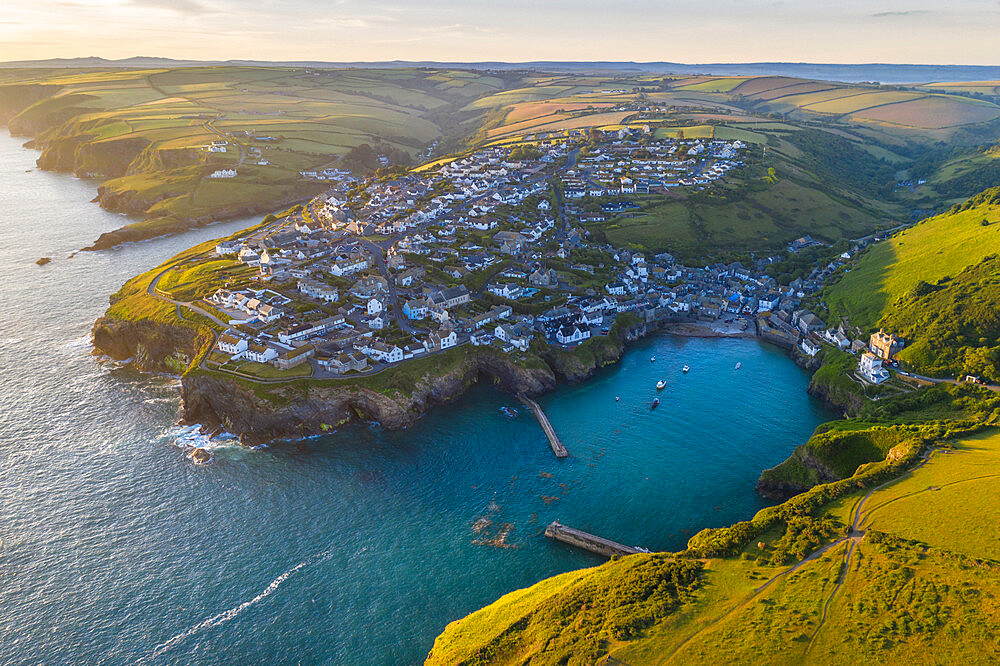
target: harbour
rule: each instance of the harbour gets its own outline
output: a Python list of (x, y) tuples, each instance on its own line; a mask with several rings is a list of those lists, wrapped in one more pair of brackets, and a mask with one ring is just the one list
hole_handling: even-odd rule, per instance
[[(0, 415), (0, 474), (5, 480), (5, 520), (0, 529), (0, 592), (4, 617), (15, 630), (0, 634), (0, 654), (15, 662), (135, 663), (153, 658), (165, 663), (218, 663), (220, 653), (235, 661), (280, 663), (292, 656), (310, 663), (417, 663), (447, 623), (547, 576), (602, 563), (605, 557), (545, 539), (545, 527), (555, 520), (650, 550), (679, 550), (696, 530), (746, 520), (765, 504), (753, 491), (759, 472), (780, 462), (831, 414), (805, 393), (809, 377), (778, 350), (755, 341), (654, 336), (635, 343), (622, 360), (585, 382), (534, 398), (571, 456), (558, 460), (540, 438), (535, 419), (504, 417), (499, 408), (513, 398), (480, 385), (459, 401), (436, 408), (405, 432), (387, 432), (375, 425), (353, 426), (325, 436), (250, 451), (225, 438), (210, 440), (178, 426), (177, 378), (148, 376), (91, 357), (89, 330), (122, 282), (194, 243), (234, 232), (241, 223), (226, 223), (183, 235), (65, 257), (101, 232), (120, 227), (123, 219), (91, 204), (92, 184), (63, 175), (32, 171), (37, 155), (0, 136), (0, 174), (5, 180), (0, 309), (10, 323), (0, 342), (4, 390)], [(212, 452), (212, 463), (197, 466), (185, 457), (191, 442)], [(666, 367), (670, 382), (655, 413), (648, 407)], [(57, 222), (29, 230), (22, 221), (54, 215)], [(686, 363), (695, 369), (680, 383), (670, 373)], [(53, 258), (45, 267), (34, 264), (41, 255)]]

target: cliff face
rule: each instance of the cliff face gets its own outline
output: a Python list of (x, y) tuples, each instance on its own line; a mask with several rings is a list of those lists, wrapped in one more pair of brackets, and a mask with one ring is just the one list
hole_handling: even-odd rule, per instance
[(96, 322), (92, 331), (94, 349), (118, 361), (131, 360), (131, 364), (139, 371), (182, 373), (206, 342), (205, 336), (193, 327), (167, 325), (148, 320), (129, 321), (104, 317)]
[[(840, 480), (840, 476), (826, 464), (814, 455), (808, 446), (804, 445), (797, 448), (790, 458), (777, 467), (766, 470), (761, 474), (756, 487), (759, 494), (774, 501), (782, 502), (819, 484), (832, 482)], [(785, 478), (778, 469), (787, 468), (798, 465), (805, 473), (802, 478)]]
[(470, 349), (457, 369), (435, 376), (427, 375), (406, 390), (377, 391), (356, 380), (332, 381), (326, 384), (277, 384), (263, 396), (242, 383), (213, 374), (195, 371), (182, 378), (182, 392), (185, 420), (212, 429), (220, 427), (239, 436), (244, 443), (253, 444), (317, 434), (351, 422), (376, 421), (386, 428), (396, 430), (411, 426), (428, 408), (449, 402), (461, 396), (478, 381), (489, 381), (505, 392), (538, 395), (555, 387), (556, 379), (550, 368), (543, 366), (527, 368), (495, 353)]
[(863, 397), (853, 392), (842, 390), (835, 386), (822, 382), (816, 381), (815, 375), (807, 390), (810, 395), (821, 400), (830, 408), (840, 412), (847, 417), (858, 414), (864, 405)]
[(660, 328), (658, 326), (637, 322), (618, 329), (614, 334), (604, 338), (595, 338), (571, 353), (550, 346), (539, 353), (559, 379), (568, 383), (578, 383), (590, 378), (598, 369), (615, 363), (621, 359), (629, 342), (634, 341)]

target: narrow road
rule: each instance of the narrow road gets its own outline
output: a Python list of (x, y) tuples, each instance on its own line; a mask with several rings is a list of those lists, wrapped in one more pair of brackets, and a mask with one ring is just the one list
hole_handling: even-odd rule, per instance
[(179, 307), (185, 307), (199, 314), (224, 327), (228, 327), (229, 323), (221, 320), (214, 315), (190, 302), (180, 301), (169, 298), (160, 291), (157, 286), (163, 275), (174, 267), (170, 266), (159, 273), (151, 280), (147, 289), (148, 294), (159, 299), (173, 304)]
[(246, 151), (243, 145), (235, 140), (234, 138), (215, 127), (213, 123), (217, 120), (221, 119), (225, 116), (220, 115), (205, 122), (204, 126), (211, 132), (219, 136), (225, 140), (232, 143), (238, 147), (240, 153), (236, 168), (241, 167), (246, 158)]
[(393, 314), (397, 324), (401, 330), (411, 334), (413, 333), (413, 328), (408, 319), (403, 316), (401, 308), (399, 304), (398, 294), (394, 280), (386, 265), (382, 248), (369, 240), (362, 237), (357, 238), (368, 250), (374, 258), (380, 274), (387, 281), (390, 300), (393, 310)]

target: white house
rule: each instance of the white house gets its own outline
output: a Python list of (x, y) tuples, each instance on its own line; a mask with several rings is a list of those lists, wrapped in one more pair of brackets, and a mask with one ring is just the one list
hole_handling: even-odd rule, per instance
[(209, 177), (215, 179), (219, 179), (234, 178), (238, 175), (236, 169), (221, 169), (213, 172)]
[(267, 304), (262, 304), (257, 309), (257, 316), (258, 320), (264, 323), (270, 323), (284, 317), (284, 312), (280, 308)]
[(276, 350), (256, 342), (249, 345), (244, 354), (247, 359), (251, 361), (263, 364), (268, 362), (275, 358), (279, 355)]
[(217, 244), (215, 249), (218, 256), (224, 256), (238, 254), (242, 244), (238, 241), (222, 241)]
[(589, 329), (582, 329), (578, 326), (563, 326), (558, 329), (556, 333), (556, 340), (562, 344), (568, 344), (584, 340), (590, 337), (590, 333)]
[(259, 266), (260, 261), (260, 255), (254, 250), (248, 247), (244, 247), (238, 252), (239, 261), (251, 267)]
[(365, 346), (360, 348), (360, 350), (374, 360), (387, 363), (393, 363), (401, 361), (405, 358), (403, 349), (395, 345), (390, 345), (380, 341), (374, 341)]
[(367, 303), (367, 314), (370, 316), (374, 316), (379, 314), (384, 311), (385, 307), (383, 302), (381, 299), (372, 297), (374, 298), (369, 299)]
[(800, 349), (807, 355), (811, 357), (816, 355), (820, 349), (820, 345), (814, 343), (807, 338), (803, 338), (802, 342), (800, 344)]
[(337, 288), (311, 279), (302, 279), (298, 281), (298, 290), (303, 294), (324, 302), (333, 302), (339, 300), (339, 292)]
[(859, 363), (858, 369), (863, 378), (874, 384), (879, 384), (889, 379), (890, 375), (888, 371), (882, 365), (882, 360), (870, 352), (864, 352)]
[(508, 343), (521, 351), (527, 351), (530, 343), (530, 339), (527, 335), (518, 334), (514, 328), (508, 324), (500, 324), (494, 330), (494, 334), (497, 339)]
[(222, 352), (233, 356), (241, 354), (248, 349), (248, 343), (246, 339), (226, 333), (219, 336), (217, 344), (218, 349)]

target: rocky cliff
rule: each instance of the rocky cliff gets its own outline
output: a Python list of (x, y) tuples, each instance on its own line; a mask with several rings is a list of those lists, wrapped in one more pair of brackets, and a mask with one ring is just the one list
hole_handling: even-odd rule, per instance
[(556, 379), (551, 369), (543, 364), (526, 365), (492, 350), (466, 347), (460, 362), (442, 373), (428, 371), (412, 385), (387, 388), (379, 382), (377, 390), (367, 378), (319, 381), (304, 381), (254, 385), (210, 372), (196, 371), (186, 374), (182, 380), (184, 420), (212, 429), (221, 428), (238, 435), (245, 444), (259, 444), (278, 439), (296, 438), (321, 433), (352, 422), (376, 421), (386, 428), (396, 430), (411, 426), (426, 410), (458, 398), (477, 382), (488, 382), (511, 394), (539, 395), (555, 387)]
[(212, 341), (208, 333), (191, 326), (166, 324), (147, 319), (134, 321), (104, 317), (96, 321), (92, 331), (92, 339), (96, 351), (119, 361), (129, 361), (137, 370), (151, 372), (168, 372), (179, 374), (186, 370), (192, 359), (196, 358), (205, 345)]

